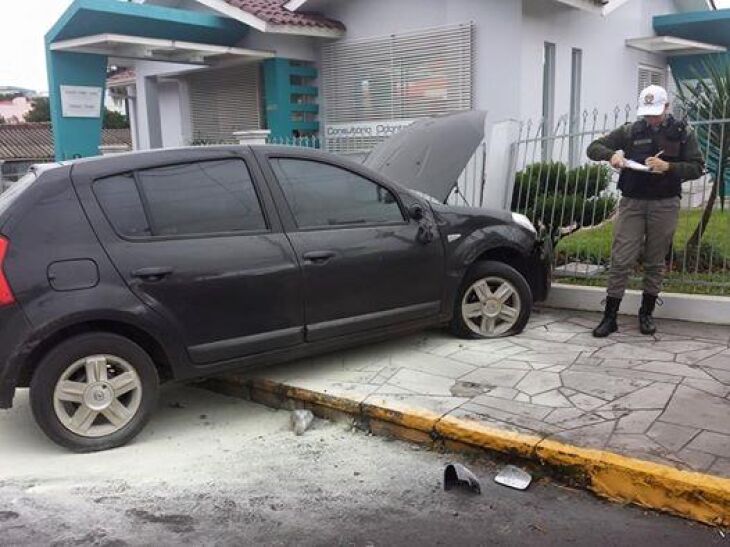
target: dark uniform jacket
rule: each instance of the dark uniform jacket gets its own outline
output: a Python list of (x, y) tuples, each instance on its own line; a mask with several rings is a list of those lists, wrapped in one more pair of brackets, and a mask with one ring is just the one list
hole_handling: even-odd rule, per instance
[(692, 180), (700, 177), (704, 171), (704, 163), (695, 134), (687, 124), (668, 115), (658, 129), (654, 129), (643, 119), (632, 123), (628, 123), (591, 143), (587, 150), (587, 154), (590, 159), (598, 161), (609, 161), (617, 150), (623, 150), (626, 158), (644, 164), (646, 159), (662, 151), (661, 159), (668, 162), (670, 167), (665, 174), (656, 174), (628, 169), (622, 169), (618, 186), (624, 196), (636, 199), (662, 199), (681, 195), (681, 183), (686, 180)]

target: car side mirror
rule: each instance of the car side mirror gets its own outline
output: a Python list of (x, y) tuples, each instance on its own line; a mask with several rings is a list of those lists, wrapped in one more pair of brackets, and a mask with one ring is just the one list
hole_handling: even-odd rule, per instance
[(419, 204), (414, 204), (410, 206), (409, 205), (408, 210), (409, 215), (413, 220), (419, 221), (424, 218), (424, 214), (423, 207)]

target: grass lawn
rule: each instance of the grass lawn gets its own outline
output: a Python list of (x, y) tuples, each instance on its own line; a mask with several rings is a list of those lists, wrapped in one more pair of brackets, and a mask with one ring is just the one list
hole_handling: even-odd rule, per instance
[[(724, 273), (720, 271), (715, 273), (671, 272), (666, 276), (665, 291), (674, 292), (726, 295), (730, 296), (730, 210), (715, 210), (702, 241), (713, 246), (715, 252), (727, 258), (727, 269)], [(613, 222), (608, 222), (595, 229), (583, 229), (560, 241), (556, 250), (561, 255), (560, 264), (568, 257), (569, 261), (582, 260), (594, 263), (608, 264), (610, 255), (613, 232)], [(683, 249), (698, 223), (702, 214), (701, 210), (681, 211), (677, 230), (674, 239), (675, 249)], [(605, 278), (586, 279), (582, 278), (559, 278), (555, 281), (575, 284), (605, 286)], [(641, 288), (640, 276), (630, 280), (630, 288)]]
[[(607, 222), (602, 226), (595, 228), (582, 229), (560, 241), (557, 248), (558, 252), (566, 254), (571, 257), (590, 258), (603, 262), (607, 262), (610, 256), (613, 233), (613, 222)], [(710, 244), (730, 260), (730, 211), (715, 210), (703, 238), (703, 242)], [(682, 249), (698, 224), (702, 214), (701, 210), (681, 211), (677, 229), (674, 239), (675, 249)]]

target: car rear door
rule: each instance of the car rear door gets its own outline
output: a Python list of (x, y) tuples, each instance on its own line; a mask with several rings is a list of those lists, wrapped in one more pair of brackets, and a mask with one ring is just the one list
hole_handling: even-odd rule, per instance
[(86, 210), (108, 254), (131, 289), (146, 304), (166, 318), (182, 339), (194, 364), (205, 364), (232, 359), (272, 349), (293, 346), (303, 342), (303, 304), (301, 294), (301, 274), (295, 254), (286, 236), (259, 168), (247, 150), (208, 149), (133, 155), (123, 159), (76, 165), (72, 175)]
[(292, 152), (256, 152), (272, 182), (271, 186), (287, 231), (302, 267), (304, 281), (307, 340), (312, 341), (438, 316), (441, 304), (444, 270), (442, 245), (438, 236), (431, 240), (418, 236), (424, 226), (409, 217), (398, 192), (380, 180), (375, 180), (360, 172), (356, 165), (320, 153)]

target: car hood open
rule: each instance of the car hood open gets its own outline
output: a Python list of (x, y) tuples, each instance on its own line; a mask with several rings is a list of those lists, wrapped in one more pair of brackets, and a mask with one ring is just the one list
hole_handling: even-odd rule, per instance
[(467, 111), (449, 115), (420, 120), (415, 122), (374, 148), (363, 164), (392, 180), (408, 188), (422, 192), (444, 202), (448, 197), (468, 162), (485, 136), (486, 111)]

